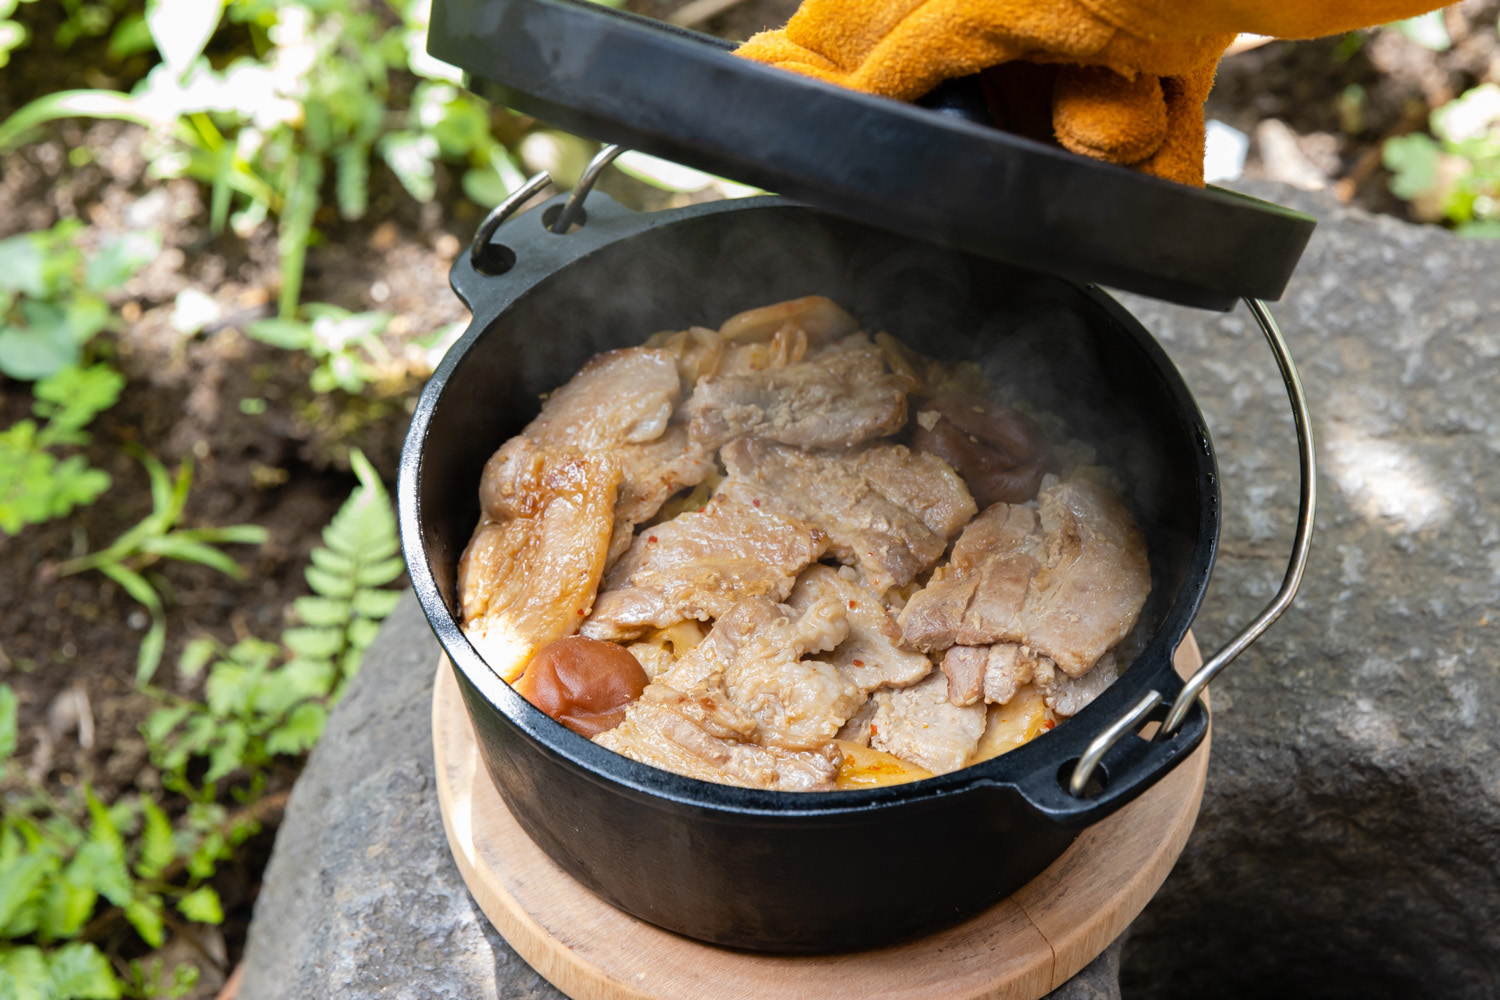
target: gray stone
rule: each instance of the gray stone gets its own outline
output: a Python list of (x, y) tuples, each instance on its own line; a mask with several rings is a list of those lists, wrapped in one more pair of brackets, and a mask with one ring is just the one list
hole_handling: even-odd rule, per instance
[(386, 623), (292, 793), (256, 905), (244, 959), (245, 973), (238, 1000), (309, 1000), (344, 997), (366, 1000), (483, 1000), (550, 1000), (562, 996), (504, 944), (470, 897), (449, 853), (436, 799), (430, 731), (431, 691), (438, 649), (413, 594), (409, 593)]
[[(1500, 987), (1500, 544), (1500, 246), (1342, 208), (1328, 197), (1265, 185), (1250, 192), (1319, 215), (1319, 227), (1283, 301), (1273, 307), (1307, 382), (1319, 447), (1319, 528), (1302, 595), (1289, 613), (1214, 686), (1215, 737), (1202, 813), (1182, 861), (1134, 929), (1125, 954), (1126, 994), (1143, 997), (1496, 997)], [(1206, 651), (1216, 648), (1263, 607), (1282, 579), (1296, 503), (1296, 456), (1289, 412), (1270, 354), (1247, 312), (1217, 316), (1130, 297), (1127, 304), (1164, 343), (1206, 411), (1221, 466), (1225, 518), (1220, 559), (1195, 630)]]
[[(558, 1000), (563, 996), (513, 952), (474, 904), (449, 853), (436, 799), (430, 729), (431, 694), (437, 648), (413, 595), (407, 594), (383, 628), (292, 793), (250, 926), (239, 1000), (308, 1000), (343, 996), (363, 1000)], [(1118, 1000), (1119, 949), (1116, 945), (1052, 995), (1050, 1000)]]

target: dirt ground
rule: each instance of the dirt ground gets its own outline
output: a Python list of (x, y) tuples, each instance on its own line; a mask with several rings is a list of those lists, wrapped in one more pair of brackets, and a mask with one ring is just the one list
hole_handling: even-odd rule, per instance
[[(136, 649), (149, 619), (118, 587), (96, 574), (58, 575), (61, 560), (105, 545), (149, 511), (146, 473), (119, 445), (140, 442), (170, 466), (191, 459), (194, 479), (185, 525), (260, 524), (272, 533), (264, 547), (231, 549), (248, 574), (243, 584), (204, 568), (168, 562), (154, 567), (167, 600), (168, 645), (158, 682), (196, 693), (175, 677), (176, 654), (194, 636), (275, 638), (293, 599), (306, 591), (301, 571), (321, 529), (351, 488), (346, 449), (359, 445), (392, 483), (400, 443), (421, 377), (415, 355), (411, 378), (375, 398), (317, 397), (307, 388), (308, 359), (251, 341), (240, 331), (248, 321), (271, 314), (276, 294), (275, 231), (267, 224), (247, 239), (207, 231), (203, 191), (190, 181), (150, 182), (139, 127), (117, 123), (62, 122), (41, 140), (0, 158), (0, 237), (51, 225), (63, 215), (85, 218), (95, 238), (138, 228), (160, 232), (165, 251), (114, 300), (123, 320), (118, 337), (103, 337), (130, 380), (118, 404), (95, 422), (88, 459), (114, 476), (113, 487), (74, 516), (0, 538), (0, 678), (17, 690), (23, 726), (19, 760), (29, 777), (59, 790), (87, 781), (107, 799), (132, 790), (156, 792), (138, 727), (153, 703), (132, 688)], [(1449, 13), (1453, 50), (1436, 54), (1387, 32), (1357, 44), (1338, 39), (1268, 45), (1226, 60), (1207, 113), (1259, 139), (1271, 119), (1286, 124), (1314, 181), (1332, 186), (1342, 199), (1401, 215), (1406, 207), (1389, 195), (1378, 151), (1385, 138), (1423, 126), (1429, 110), (1500, 69), (1499, 0), (1469, 0)], [(447, 286), (446, 270), (479, 221), (480, 209), (457, 194), (453, 178), (440, 171), (438, 199), (424, 206), (412, 202), (382, 165), (374, 167), (370, 213), (356, 223), (320, 216), (321, 243), (309, 253), (303, 300), (395, 313), (388, 339), (393, 349), (467, 315)], [(0, 76), (0, 117), (43, 92), (74, 86), (124, 87), (144, 66), (125, 66), (112, 77), (85, 51), (60, 56), (41, 44), (20, 53)], [(233, 965), (273, 828), (268, 828), (218, 880), (229, 914), (221, 944)], [(787, 17), (793, 0), (741, 3), (703, 26), (739, 39)], [(212, 295), (222, 317), (197, 336), (183, 337), (169, 323), (176, 294), (190, 286)], [(29, 387), (0, 378), (0, 427), (28, 415)], [(1247, 176), (1275, 176), (1286, 169), (1253, 144)], [(660, 17), (679, 6), (676, 0), (633, 0), (635, 10)], [(652, 198), (616, 176), (607, 189), (639, 204)], [(266, 400), (263, 414), (242, 411), (245, 399)], [(271, 792), (285, 791), (294, 774), (278, 774)]]

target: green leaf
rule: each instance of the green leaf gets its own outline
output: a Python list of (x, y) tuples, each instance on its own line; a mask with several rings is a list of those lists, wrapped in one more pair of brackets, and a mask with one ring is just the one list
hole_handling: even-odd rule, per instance
[(38, 234), (27, 233), (0, 240), (0, 289), (36, 298), (45, 298), (50, 294), (50, 289), (45, 266), (47, 250)]
[(411, 196), (418, 201), (425, 202), (432, 200), (436, 192), (434, 163), (440, 152), (438, 141), (430, 134), (408, 131), (394, 131), (386, 134), (379, 142), (377, 148), (381, 156)]
[(159, 613), (162, 609), (161, 599), (150, 583), (138, 573), (120, 564), (107, 562), (99, 566), (99, 571), (121, 586), (129, 596), (152, 611)]
[(150, 682), (160, 664), (164, 651), (166, 626), (164, 620), (158, 616), (154, 618), (138, 649), (136, 671), (136, 685), (142, 686)]
[(91, 885), (74, 883), (65, 877), (52, 877), (47, 880), (45, 897), (39, 915), (37, 933), (44, 940), (56, 940), (75, 936), (93, 912), (98, 895)]
[(374, 620), (361, 618), (350, 623), (348, 630), (349, 643), (354, 648), (362, 651), (369, 648), (380, 630), (380, 623)]
[(318, 702), (304, 702), (292, 711), (284, 723), (267, 736), (266, 748), (269, 753), (296, 755), (309, 750), (321, 736), (327, 721), (327, 710)]
[(191, 562), (210, 567), (236, 580), (244, 579), (244, 570), (228, 555), (210, 545), (175, 534), (148, 540), (142, 544), (141, 551), (185, 562)]
[(1388, 139), (1383, 147), (1383, 162), (1394, 174), (1389, 186), (1394, 194), (1408, 200), (1426, 194), (1437, 186), (1441, 150), (1432, 138), (1421, 132)]
[(50, 984), (50, 974), (42, 949), (28, 945), (0, 951), (0, 988), (5, 988), (0, 994), (0, 1000), (55, 1000)]
[(132, 888), (131, 881), (122, 850), (91, 840), (80, 848), (68, 865), (65, 876), (74, 885), (87, 886), (117, 905), (123, 905), (132, 898)]
[(308, 350), (316, 343), (310, 324), (288, 319), (263, 319), (248, 324), (244, 332), (254, 339), (278, 347), (289, 350)]
[(125, 917), (145, 942), (153, 948), (160, 948), (165, 942), (165, 927), (159, 896), (148, 895), (130, 900), (123, 907)]
[[(306, 568), (304, 575), (311, 589), (317, 594), (334, 598), (351, 599), (356, 589), (356, 581), (349, 576), (328, 571), (314, 565)], [(315, 549), (312, 554), (316, 557), (319, 551), (328, 551)]]
[(122, 995), (120, 982), (115, 976), (108, 960), (93, 944), (85, 942), (71, 942), (52, 951), (46, 959), (54, 997), (76, 1000), (116, 1000)]
[[(302, 596), (293, 601), (293, 609), (301, 621), (310, 626), (343, 626), (352, 617), (353, 609), (349, 601), (315, 596)], [(359, 593), (355, 594), (355, 601), (359, 600)]]
[(131, 232), (106, 240), (88, 262), (85, 273), (85, 286), (93, 291), (102, 293), (117, 289), (155, 258), (159, 251), (161, 242), (159, 235), (149, 232)]
[(192, 709), (190, 705), (179, 705), (171, 708), (159, 709), (150, 715), (142, 728), (143, 734), (150, 743), (160, 743), (185, 719)]
[(223, 922), (224, 916), (220, 900), (217, 893), (212, 887), (204, 885), (181, 898), (177, 903), (178, 910), (189, 919), (198, 923), (218, 925)]
[(207, 834), (191, 856), (188, 863), (189, 874), (196, 879), (208, 879), (215, 873), (217, 861), (229, 856), (229, 850), (223, 834), (215, 829)]
[(11, 687), (7, 684), (0, 684), (0, 774), (3, 774), (3, 765), (15, 751), (18, 739), (18, 699)]
[(376, 587), (390, 582), (401, 576), (405, 570), (405, 562), (399, 555), (370, 565), (361, 566), (356, 575), (356, 580), (361, 587)]
[(196, 678), (212, 658), (219, 652), (220, 646), (214, 639), (203, 637), (188, 641), (179, 658), (178, 667), (178, 674), (185, 678)]
[(227, 722), (219, 729), (219, 742), (209, 752), (209, 769), (203, 778), (206, 783), (213, 783), (240, 768), (244, 762), (244, 753), (249, 740), (249, 735), (245, 727), (237, 722)]
[(33, 388), (35, 398), (48, 404), (49, 415), (48, 434), (81, 430), (91, 422), (97, 414), (113, 406), (125, 384), (125, 376), (102, 362), (85, 368), (69, 366), (37, 382)]
[(362, 589), (354, 593), (353, 608), (358, 615), (377, 621), (383, 620), (395, 609), (403, 593), (396, 590)]
[(330, 547), (320, 547), (312, 549), (310, 556), (313, 566), (330, 573), (343, 576), (353, 574), (356, 563), (357, 544), (346, 545), (344, 540), (334, 533), (334, 522), (324, 529), (323, 539)]
[(236, 662), (222, 661), (211, 670), (205, 689), (209, 708), (219, 718), (228, 718), (240, 714), (251, 702), (261, 672)]
[(336, 628), (299, 627), (285, 630), (282, 634), (282, 641), (296, 656), (309, 659), (327, 659), (337, 654), (343, 646), (344, 637), (342, 631)]
[(122, 17), (111, 34), (106, 51), (108, 57), (117, 62), (121, 62), (135, 55), (147, 52), (155, 47), (142, 12), (131, 12)]
[(49, 857), (39, 854), (25, 854), (0, 869), (0, 938), (18, 936), (18, 928), (11, 926), (22, 908), (41, 886), (50, 866)]
[(143, 824), (140, 836), (140, 846), (134, 871), (142, 878), (153, 879), (159, 876), (176, 855), (175, 843), (171, 823), (164, 811), (150, 797), (143, 797), (141, 803), (143, 814)]
[(0, 329), (0, 371), (13, 378), (27, 381), (45, 378), (77, 363), (80, 355), (80, 344), (73, 339), (63, 312), (47, 304), (28, 301), (22, 305), (28, 320), (28, 326), (7, 326)]

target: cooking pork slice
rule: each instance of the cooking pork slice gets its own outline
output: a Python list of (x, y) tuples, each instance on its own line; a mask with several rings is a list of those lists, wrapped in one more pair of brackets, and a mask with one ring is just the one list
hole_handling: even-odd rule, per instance
[(793, 750), (814, 750), (827, 744), (864, 700), (864, 693), (832, 664), (802, 657), (835, 649), (848, 636), (849, 628), (843, 603), (836, 599), (815, 600), (799, 612), (761, 597), (740, 601), (718, 620), (702, 642), (670, 666), (659, 681), (684, 693), (724, 691), (733, 703), (756, 720), (755, 743)]
[[(701, 708), (700, 700), (655, 683), (626, 709), (626, 719), (618, 726), (595, 737), (595, 742), (627, 757), (658, 768), (702, 780), (761, 789), (789, 791), (834, 791), (841, 757), (832, 743), (817, 751), (795, 751), (758, 745), (714, 734), (712, 722), (693, 721), (693, 708)], [(704, 715), (712, 719), (714, 713), (705, 710)]]
[(837, 600), (815, 601), (801, 613), (761, 597), (738, 602), (717, 620), (706, 637), (656, 676), (637, 701), (628, 707), (623, 724), (595, 738), (602, 745), (642, 762), (708, 780), (770, 789), (807, 790), (832, 788), (840, 757), (832, 739), (863, 701), (863, 693), (830, 664), (801, 657), (835, 648), (849, 634), (844, 610)]
[(782, 511), (824, 533), (830, 539), (830, 551), (842, 561), (857, 566), (869, 587), (878, 593), (909, 583), (940, 558), (950, 538), (975, 515), (975, 505), (964, 483), (946, 462), (933, 455), (911, 453), (904, 445), (874, 444), (852, 451), (809, 451), (752, 438), (741, 438), (724, 446), (720, 453), (730, 475), (720, 492), (766, 509)]
[(915, 683), (932, 671), (932, 665), (927, 656), (898, 648), (899, 629), (878, 595), (827, 566), (815, 564), (803, 571), (787, 600), (788, 605), (799, 613), (804, 613), (820, 601), (832, 601), (843, 608), (848, 622), (848, 637), (823, 659), (836, 667), (864, 693), (883, 687), (902, 687)]
[(847, 447), (900, 430), (906, 420), (906, 381), (887, 372), (881, 352), (859, 333), (802, 362), (743, 374), (712, 375), (699, 380), (686, 407), (692, 439), (708, 448), (716, 448), (737, 437), (751, 435), (801, 447)]
[(498, 450), (485, 466), (481, 521), (458, 563), (457, 580), (464, 631), (485, 660), (509, 682), (519, 676), (536, 649), (573, 633), (592, 606), (603, 569), (609, 542), (620, 469), (605, 456), (589, 455), (578, 457), (543, 447), (524, 437), (515, 437)]
[(649, 627), (665, 628), (687, 619), (704, 621), (718, 617), (743, 598), (766, 596), (777, 602), (787, 597), (799, 572), (823, 553), (826, 543), (807, 523), (769, 509), (720, 495), (711, 499), (701, 511), (688, 512), (638, 534), (626, 554), (608, 572), (592, 615), (583, 625), (582, 633), (591, 638), (617, 641), (636, 637)]
[(1058, 715), (1065, 717), (1075, 715), (1090, 703), (1117, 679), (1118, 664), (1114, 651), (1104, 653), (1094, 667), (1076, 679), (1058, 670), (1049, 678), (1039, 678), (1037, 685), (1043, 694), (1046, 705)]
[(1150, 570), (1143, 536), (1122, 504), (1103, 487), (1084, 478), (1060, 482), (1048, 476), (1036, 502), (1024, 504), (995, 504), (975, 519), (955, 543), (949, 562), (934, 573), (927, 586), (912, 596), (899, 617), (904, 645), (933, 653), (954, 646), (987, 646), (998, 642), (1024, 645), (1054, 662), (1067, 676), (1080, 677), (1132, 630), (1150, 589)]
[(986, 725), (985, 705), (956, 706), (949, 701), (946, 681), (942, 673), (935, 673), (912, 687), (891, 691), (878, 691), (873, 695), (877, 706), (871, 729), (870, 746), (893, 754), (939, 775), (964, 766), (977, 747)]
[[(651, 518), (674, 492), (697, 484), (716, 469), (711, 450), (691, 440), (684, 425), (671, 422), (682, 391), (677, 372), (678, 357), (671, 351), (636, 347), (609, 351), (596, 355), (565, 384), (550, 395), (539, 414), (521, 433), (542, 446), (579, 454), (606, 453), (619, 464), (623, 476), (618, 492), (613, 540), (608, 560), (611, 564), (628, 548), (634, 526)], [(481, 481), (481, 497), (487, 488)]]

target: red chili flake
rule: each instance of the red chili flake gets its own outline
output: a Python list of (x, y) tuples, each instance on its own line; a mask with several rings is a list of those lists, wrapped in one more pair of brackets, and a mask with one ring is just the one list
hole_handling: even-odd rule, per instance
[(877, 726), (873, 722), (870, 726), (870, 732), (872, 736), (876, 735), (878, 732)]
[(706, 505), (701, 507), (698, 510), (699, 513), (702, 513), (706, 511)]
[(1050, 730), (1055, 727), (1056, 724), (1054, 720), (1047, 719), (1049, 720), (1044, 720), (1043, 725), (1043, 730)]
[(850, 662), (856, 667), (863, 667), (864, 663), (861, 659), (855, 659)]
[(647, 537), (649, 543), (654, 543), (658, 542), (658, 538), (654, 534)]
[(586, 612), (584, 610), (580, 609), (576, 612), (580, 616), (585, 616)]
[(858, 605), (857, 601), (851, 599), (848, 602), (848, 609), (857, 609)]
[(759, 499), (753, 499), (752, 502), (753, 506), (757, 508), (759, 507), (761, 503)]

